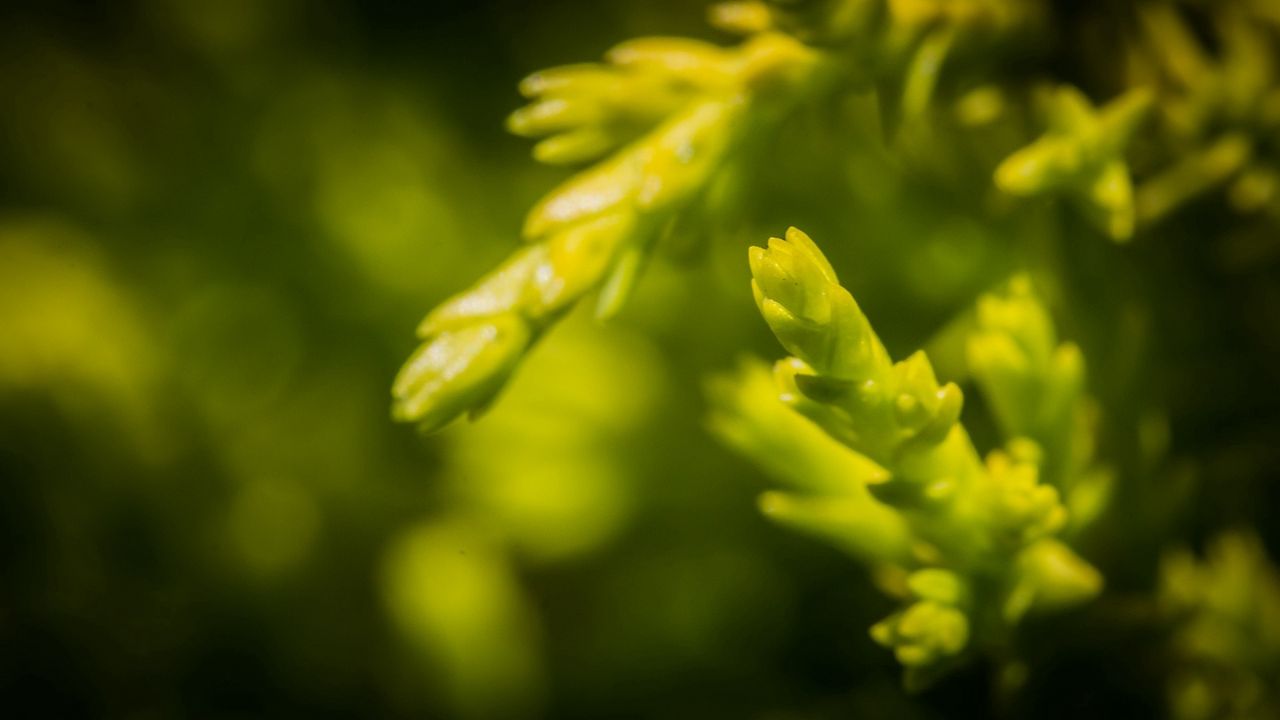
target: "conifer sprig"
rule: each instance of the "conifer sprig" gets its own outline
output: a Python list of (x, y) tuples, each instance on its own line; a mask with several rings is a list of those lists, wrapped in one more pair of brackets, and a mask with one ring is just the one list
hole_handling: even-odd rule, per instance
[(511, 117), (511, 127), (522, 134), (549, 135), (534, 152), (549, 162), (575, 162), (613, 151), (607, 158), (569, 179), (537, 203), (526, 218), (523, 234), (529, 244), (479, 283), (434, 309), (417, 329), (422, 344), (402, 369), (393, 386), (394, 416), (429, 431), (439, 429), (463, 413), (480, 411), (491, 402), (541, 334), (592, 290), (601, 290), (597, 312), (608, 316), (622, 305), (657, 234), (696, 200), (743, 139), (787, 109), (814, 78), (821, 64), (815, 54), (789, 36), (766, 32), (728, 50), (697, 41), (655, 38), (627, 43), (610, 52), (610, 65), (562, 68), (531, 76), (521, 87), (535, 102)]
[(1046, 193), (1063, 193), (1076, 202), (1095, 223), (1114, 240), (1127, 241), (1132, 237), (1136, 223), (1133, 184), (1123, 152), (1147, 114), (1153, 99), (1150, 91), (1140, 88), (1129, 92), (1100, 109), (1096, 109), (1080, 91), (1069, 85), (1057, 89), (1048, 104), (1049, 128), (1043, 136), (1004, 160), (996, 170), (995, 182), (1003, 191), (1016, 195), (1028, 196)]
[[(772, 405), (760, 398), (767, 392), (759, 370), (741, 373), (734, 393), (728, 380), (716, 385), (713, 429), (792, 486), (787, 493), (767, 493), (761, 500), (765, 512), (787, 524), (827, 538), (877, 569), (877, 575), (905, 603), (902, 610), (871, 628), (872, 638), (892, 650), (907, 670), (907, 685), (919, 688), (973, 650), (1006, 646), (1015, 624), (1029, 612), (1055, 610), (1085, 602), (1101, 591), (1102, 577), (1058, 537), (1070, 517), (1055, 487), (1040, 480), (1044, 456), (1037, 443), (1020, 435), (982, 460), (959, 419), (964, 396), (954, 383), (939, 384), (923, 351), (893, 363), (868, 321), (815, 243), (794, 227), (786, 235), (750, 252), (754, 291), (761, 314), (791, 356), (775, 365)], [(988, 308), (987, 313), (1013, 320), (1011, 337), (1027, 342), (1024, 353), (1041, 354), (1056, 344), (1051, 332), (1032, 311), (1020, 305), (1017, 311)], [(894, 527), (898, 541), (881, 545), (896, 551), (874, 552), (886, 527)], [(807, 460), (794, 466), (782, 459), (800, 454)], [(995, 318), (986, 332), (1000, 331)], [(1031, 381), (1032, 395), (1043, 388)], [(813, 424), (795, 417), (796, 410)]]

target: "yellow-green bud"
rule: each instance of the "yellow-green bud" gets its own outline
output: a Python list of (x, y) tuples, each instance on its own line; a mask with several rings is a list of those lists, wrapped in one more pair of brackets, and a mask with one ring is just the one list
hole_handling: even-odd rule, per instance
[(968, 589), (965, 582), (954, 572), (937, 568), (927, 568), (913, 573), (907, 579), (908, 588), (917, 598), (954, 606), (967, 602), (968, 598)]
[(933, 601), (923, 600), (873, 626), (870, 631), (871, 637), (880, 645), (893, 649), (897, 658), (904, 666), (917, 667), (928, 665), (961, 652), (969, 641), (969, 622), (965, 614), (956, 608)]
[(393, 415), (397, 420), (415, 422), (426, 432), (438, 430), (462, 413), (486, 406), (496, 395), (508, 379), (532, 341), (532, 330), (522, 318), (512, 315), (501, 315), (468, 326), (444, 331), (428, 339), (409, 359), (399, 373), (393, 386)]
[(835, 273), (823, 254), (806, 234), (792, 227), (786, 234), (786, 239), (770, 238), (767, 248), (753, 247), (749, 252), (753, 292), (760, 311), (778, 339), (790, 352), (810, 365), (820, 374), (842, 379), (869, 379), (882, 376), (890, 366), (887, 353), (849, 292), (840, 285)]
[(1020, 553), (1016, 563), (1018, 580), (1006, 599), (1004, 611), (1007, 620), (1013, 621), (1030, 611), (1054, 611), (1078, 605), (1096, 597), (1102, 591), (1103, 581), (1101, 574), (1066, 545), (1057, 540), (1046, 538), (1032, 544)]

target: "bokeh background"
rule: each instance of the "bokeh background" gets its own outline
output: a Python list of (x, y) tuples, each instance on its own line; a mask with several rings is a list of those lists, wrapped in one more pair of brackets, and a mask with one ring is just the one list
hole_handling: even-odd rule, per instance
[[(811, 147), (812, 126), (780, 139), (766, 197), (740, 225), (667, 248), (622, 316), (604, 327), (576, 314), (547, 338), (486, 417), (427, 438), (389, 420), (389, 386), (424, 311), (480, 276), (515, 247), (523, 212), (566, 174), (529, 161), (527, 143), (503, 132), (519, 78), (542, 67), (594, 59), (619, 40), (649, 33), (726, 39), (706, 29), (704, 4), (682, 0), (463, 1), (137, 0), (106, 4), (53, 0), (0, 8), (0, 704), (16, 717), (986, 717), (989, 668), (970, 667), (920, 698), (903, 695), (893, 658), (867, 640), (866, 627), (893, 609), (858, 567), (832, 549), (768, 524), (754, 509), (764, 478), (705, 432), (704, 380), (747, 354), (778, 356), (747, 290), (746, 246), (797, 223), (823, 242), (895, 354), (919, 347), (953, 314), (1031, 255), (1064, 270), (1054, 297), (1076, 309), (1063, 330), (1086, 348), (1100, 399), (1115, 411), (1108, 448), (1119, 465), (1168, 504), (1133, 522), (1145, 530), (1100, 537), (1092, 552), (1122, 596), (1150, 591), (1156, 554), (1173, 537), (1194, 544), (1222, 526), (1254, 526), (1274, 550), (1280, 379), (1280, 245), (1258, 233), (1217, 243), (1218, 207), (1204, 204), (1164, 237), (1121, 251), (1050, 211), (990, 223), (955, 186), (974, 187), (922, 137), (914, 147), (939, 167), (919, 174), (866, 147)], [(1100, 707), (1146, 717), (1160, 702), (1159, 650), (1098, 657), (1094, 640), (1136, 646), (1089, 612), (1042, 631), (1050, 674), (1013, 712), (1066, 717)], [(1088, 67), (1064, 72), (1088, 87)], [(1157, 633), (1135, 620), (1134, 637)]]

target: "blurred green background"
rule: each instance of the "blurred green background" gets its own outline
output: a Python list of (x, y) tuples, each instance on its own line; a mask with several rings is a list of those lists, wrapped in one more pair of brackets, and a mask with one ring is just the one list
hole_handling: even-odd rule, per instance
[[(863, 205), (849, 204), (811, 156), (792, 155), (771, 181), (775, 195), (746, 224), (656, 263), (622, 318), (604, 327), (579, 313), (550, 335), (484, 420), (426, 438), (390, 421), (388, 389), (423, 312), (481, 275), (514, 248), (523, 212), (566, 172), (537, 166), (501, 122), (519, 103), (514, 82), (538, 68), (593, 59), (617, 41), (646, 33), (707, 36), (704, 4), (677, 0), (436, 1), (138, 0), (107, 5), (59, 0), (0, 9), (0, 703), (29, 717), (985, 717), (986, 669), (974, 666), (917, 700), (902, 695), (893, 658), (867, 641), (866, 626), (893, 608), (857, 567), (834, 550), (770, 525), (754, 509), (763, 478), (704, 432), (703, 380), (746, 354), (779, 355), (749, 296), (745, 247), (795, 222), (823, 238), (894, 352), (912, 349), (1017, 262), (1010, 230), (965, 217), (937, 177), (889, 183), (849, 177)], [(1176, 521), (1192, 540), (1230, 522), (1253, 523), (1275, 548), (1280, 298), (1274, 243), (1250, 244), (1243, 272), (1206, 245), (1203, 230), (1216, 222), (1211, 207), (1163, 243), (1122, 252), (1067, 225), (1062, 295), (1083, 305), (1066, 330), (1091, 352), (1103, 400), (1122, 399), (1116, 433), (1134, 433), (1154, 402), (1186, 460), (1208, 484)], [(1056, 717), (1103, 706), (1144, 716), (1162, 686), (1144, 660), (1100, 659), (1055, 640), (1051, 678), (1030, 705)], [(1115, 539), (1107, 577), (1122, 589), (1148, 589), (1154, 569)], [(1055, 684), (1091, 687), (1092, 696), (1064, 698)]]

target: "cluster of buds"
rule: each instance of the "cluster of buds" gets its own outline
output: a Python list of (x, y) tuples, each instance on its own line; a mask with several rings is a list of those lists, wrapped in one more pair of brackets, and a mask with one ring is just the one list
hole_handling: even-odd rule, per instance
[(1070, 531), (1080, 530), (1105, 507), (1114, 480), (1111, 471), (1095, 461), (1097, 414), (1094, 401), (1085, 392), (1085, 364), (1082, 352), (1074, 342), (1059, 342), (1053, 321), (1027, 275), (1017, 275), (999, 290), (982, 296), (971, 315), (963, 346), (967, 371), (982, 391), (1004, 436), (1023, 449), (1022, 455), (1035, 454), (1034, 464), (1045, 483), (1060, 490), (1071, 513)]
[(1280, 573), (1268, 559), (1259, 538), (1250, 534), (1230, 531), (1213, 540), (1203, 561), (1185, 550), (1169, 554), (1162, 563), (1158, 598), (1162, 610), (1172, 629), (1172, 670), (1168, 692), (1172, 715), (1179, 720), (1206, 720), (1223, 717), (1257, 719), (1276, 717), (1280, 710)]
[(916, 571), (908, 576), (906, 581), (911, 603), (903, 610), (873, 625), (869, 633), (877, 643), (893, 650), (899, 662), (909, 668), (928, 668), (957, 656), (966, 648), (970, 633), (968, 613), (972, 603), (971, 594), (965, 581), (955, 573), (941, 569), (929, 568)]

